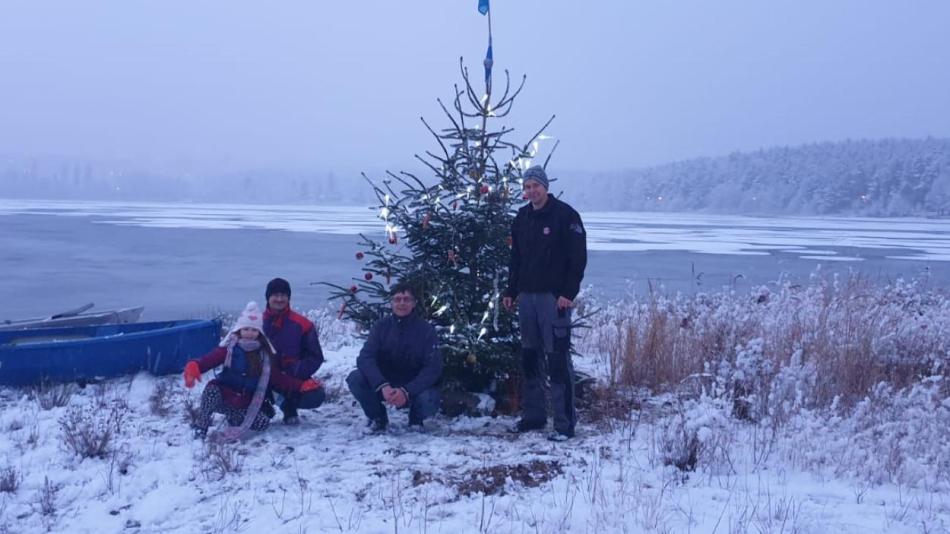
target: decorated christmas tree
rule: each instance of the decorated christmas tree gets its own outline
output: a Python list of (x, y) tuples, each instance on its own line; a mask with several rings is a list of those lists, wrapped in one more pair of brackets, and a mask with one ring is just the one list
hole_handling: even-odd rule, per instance
[(434, 324), (441, 337), (445, 361), (444, 386), (481, 392), (506, 381), (517, 373), (520, 349), (516, 316), (501, 309), (501, 298), (506, 285), (511, 236), (510, 226), (521, 197), (521, 173), (536, 162), (544, 132), (554, 117), (522, 144), (507, 140), (514, 128), (497, 125), (510, 111), (525, 82), (524, 76), (515, 90), (506, 71), (504, 91), (496, 98), (492, 91), (492, 54), (490, 37), (485, 63), (485, 90), (476, 92), (463, 61), (459, 60), (463, 86), (456, 85), (451, 111), (441, 100), (437, 100), (449, 122), (437, 131), (423, 118), (422, 122), (436, 140), (436, 148), (414, 156), (426, 166), (425, 176), (408, 172), (390, 173), (378, 183), (363, 175), (376, 193), (381, 230), (379, 237), (362, 234), (356, 258), (361, 264), (362, 276), (354, 277), (352, 286), (334, 284), (331, 298), (340, 300), (340, 316), (355, 320), (365, 329), (389, 310), (390, 287), (398, 281), (408, 282), (417, 290), (417, 312)]

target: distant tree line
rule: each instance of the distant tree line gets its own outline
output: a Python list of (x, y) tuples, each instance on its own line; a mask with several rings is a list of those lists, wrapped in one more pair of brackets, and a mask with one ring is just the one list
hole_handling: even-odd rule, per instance
[(698, 158), (636, 170), (588, 175), (565, 176), (558, 184), (574, 201), (588, 209), (651, 211), (705, 211), (721, 213), (776, 214), (838, 214), (877, 216), (950, 216), (950, 138), (865, 140), (816, 143), (793, 147), (777, 147), (713, 158)]
[(297, 172), (262, 170), (251, 170), (240, 172), (208, 173), (163, 172), (137, 169), (134, 165), (111, 164), (102, 162), (92, 163), (51, 157), (20, 160), (9, 158), (0, 160), (0, 197), (11, 198), (155, 201), (180, 201), (246, 203), (292, 203), (299, 204), (344, 203), (359, 205), (367, 204), (373, 200), (371, 193), (367, 193), (364, 180), (356, 174), (337, 174), (332, 171), (320, 172)]
[[(895, 216), (950, 216), (950, 139), (910, 139), (853, 140), (771, 148), (719, 157), (696, 158), (647, 168), (601, 173), (573, 172), (551, 167), (553, 193), (565, 192), (572, 203), (583, 209), (646, 211), (706, 211), (714, 213)], [(58, 158), (28, 159), (0, 158), (0, 197), (21, 198), (273, 203), (370, 205), (374, 202), (357, 172), (296, 172), (260, 170), (222, 173), (178, 173), (134, 170), (133, 164), (113, 165)]]

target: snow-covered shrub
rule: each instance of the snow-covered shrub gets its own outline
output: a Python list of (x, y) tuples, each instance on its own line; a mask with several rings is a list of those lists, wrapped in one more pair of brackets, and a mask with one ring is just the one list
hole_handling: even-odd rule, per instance
[(678, 404), (673, 414), (660, 420), (657, 426), (657, 439), (654, 445), (664, 465), (671, 465), (683, 471), (692, 471), (700, 469), (715, 473), (732, 472), (732, 461), (730, 457), (734, 436), (733, 425), (729, 417), (730, 409), (723, 399), (704, 397), (697, 400), (691, 400)]
[(815, 470), (831, 470), (835, 476), (852, 476), (872, 484), (895, 482), (923, 489), (945, 491), (950, 489), (950, 382), (944, 376), (932, 376), (902, 390), (883, 382), (877, 384), (865, 398), (849, 410), (841, 410), (837, 404), (822, 410), (804, 410), (790, 418), (783, 432), (790, 440), (784, 456), (800, 466)]
[(802, 362), (802, 349), (795, 349), (788, 363), (778, 369), (771, 380), (768, 397), (765, 410), (768, 415), (769, 423), (781, 425), (788, 421), (789, 417), (803, 409), (806, 404), (806, 399), (813, 399), (815, 386), (817, 379), (817, 371), (814, 362)]
[(905, 390), (896, 390), (888, 384), (880, 383), (866, 399), (857, 405), (854, 413), (847, 422), (849, 433), (853, 436), (851, 446), (857, 463), (853, 468), (864, 471), (868, 477), (881, 477), (881, 481), (897, 481), (946, 490), (950, 488), (950, 398), (945, 377), (932, 377)]
[(104, 458), (108, 455), (110, 446), (117, 431), (116, 421), (117, 409), (105, 411), (100, 410), (92, 403), (70, 407), (65, 414), (59, 421), (63, 443), (66, 449), (82, 458)]
[(164, 417), (168, 415), (172, 410), (173, 400), (171, 395), (173, 388), (169, 381), (165, 380), (158, 380), (155, 384), (154, 388), (149, 398), (149, 407), (152, 414), (157, 416)]
[(768, 404), (774, 371), (772, 361), (765, 357), (763, 350), (763, 339), (754, 337), (745, 344), (741, 343), (735, 348), (735, 361), (721, 360), (715, 372), (717, 391), (724, 392), (726, 397), (733, 401), (733, 415), (740, 419), (759, 420), (768, 414)]
[(224, 443), (218, 440), (213, 439), (209, 439), (205, 448), (205, 453), (199, 460), (200, 464), (199, 467), (201, 471), (209, 481), (217, 481), (222, 479), (229, 474), (241, 472), (243, 465), (243, 456), (240, 450), (232, 444)]
[(683, 471), (694, 471), (698, 462), (699, 446), (699, 439), (695, 432), (690, 432), (686, 424), (685, 415), (681, 413), (663, 421), (659, 428), (659, 451), (664, 465), (672, 465)]
[(20, 446), (23, 447), (35, 447), (38, 445), (40, 436), (39, 423), (34, 420), (30, 422), (28, 426), (21, 434), (23, 440)]
[(0, 470), (0, 493), (15, 493), (19, 487), (22, 477), (18, 470), (12, 466), (6, 466)]
[(121, 487), (121, 481), (120, 477), (128, 475), (134, 460), (134, 457), (130, 443), (126, 442), (118, 446), (111, 447), (108, 459), (108, 464), (103, 475), (106, 489), (111, 495), (116, 495)]
[(101, 413), (100, 418), (107, 419), (111, 421), (115, 434), (121, 434), (128, 420), (134, 415), (129, 405), (128, 395), (126, 389), (112, 384), (98, 384), (94, 390), (90, 405), (93, 409)]
[(321, 346), (329, 350), (337, 350), (341, 347), (358, 340), (358, 325), (352, 321), (341, 319), (338, 313), (328, 308), (311, 309), (305, 313), (306, 317), (312, 321), (317, 329)]
[(61, 489), (61, 485), (51, 482), (48, 477), (44, 477), (44, 484), (39, 490), (35, 506), (41, 515), (48, 518), (56, 514), (57, 507), (57, 500), (58, 494)]
[(32, 389), (31, 395), (36, 401), (40, 408), (47, 411), (57, 407), (62, 407), (68, 404), (74, 392), (74, 386), (71, 384), (52, 384), (42, 383)]

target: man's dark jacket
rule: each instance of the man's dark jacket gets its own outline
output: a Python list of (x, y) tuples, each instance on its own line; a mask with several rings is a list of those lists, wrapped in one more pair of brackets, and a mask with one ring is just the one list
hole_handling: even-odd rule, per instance
[(402, 318), (392, 315), (382, 318), (374, 324), (364, 345), (357, 359), (357, 367), (375, 390), (387, 383), (392, 387), (402, 387), (412, 397), (434, 386), (442, 376), (443, 361), (435, 329), (432, 325), (414, 313)]
[(587, 261), (586, 233), (579, 214), (569, 205), (549, 194), (546, 204), (538, 211), (529, 203), (519, 209), (511, 228), (512, 246), (509, 267), (509, 280), (506, 295), (513, 298), (523, 292), (548, 293), (574, 300), (579, 291)]

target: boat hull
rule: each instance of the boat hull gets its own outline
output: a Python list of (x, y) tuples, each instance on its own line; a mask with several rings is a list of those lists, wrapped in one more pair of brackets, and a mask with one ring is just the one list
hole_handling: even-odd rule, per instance
[(190, 320), (59, 328), (50, 328), (0, 332), (0, 384), (15, 386), (62, 382), (86, 382), (145, 371), (158, 375), (180, 372), (188, 360), (200, 357), (215, 347), (220, 338), (220, 322), (206, 320)]

